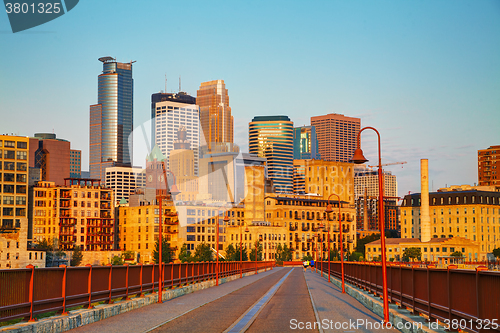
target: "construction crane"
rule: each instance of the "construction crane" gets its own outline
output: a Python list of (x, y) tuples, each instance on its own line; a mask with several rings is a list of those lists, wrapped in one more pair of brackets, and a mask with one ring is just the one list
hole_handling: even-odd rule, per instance
[[(401, 161), (403, 162), (398, 162), (390, 163), (382, 164), (381, 166), (397, 165), (400, 164), (407, 164), (407, 162), (405, 161)], [(378, 167), (378, 165), (368, 165), (368, 167), (372, 168), (374, 167)]]

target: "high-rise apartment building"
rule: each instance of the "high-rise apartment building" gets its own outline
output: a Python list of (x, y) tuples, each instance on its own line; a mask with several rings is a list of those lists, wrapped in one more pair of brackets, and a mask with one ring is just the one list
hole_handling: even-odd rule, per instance
[(154, 142), (152, 146), (153, 148), (156, 144), (166, 158), (167, 169), (170, 169), (170, 161), (169, 157), (170, 153), (174, 148), (174, 143), (176, 139), (177, 132), (182, 126), (185, 130), (186, 134), (186, 138), (191, 144), (191, 149), (193, 150), (194, 160), (193, 170), (195, 175), (198, 175), (199, 150), (200, 142), (200, 119), (199, 108), (194, 97), (182, 92), (177, 94), (172, 94), (158, 93), (152, 95), (152, 121), (154, 124)]
[(480, 186), (500, 186), (500, 145), (495, 145), (483, 150), (478, 150), (478, 180)]
[(118, 204), (122, 199), (129, 200), (130, 195), (134, 193), (136, 189), (143, 188), (146, 183), (146, 175), (145, 170), (141, 168), (131, 167), (111, 167), (106, 169), (105, 186), (112, 189), (114, 193), (115, 204)]
[(201, 144), (210, 146), (214, 143), (220, 143), (233, 142), (233, 118), (229, 104), (229, 100), (228, 91), (225, 87), (224, 80), (216, 80), (201, 83), (200, 88), (197, 92), (196, 104), (199, 106), (201, 126), (204, 142)]
[(103, 72), (98, 77), (98, 103), (90, 106), (90, 174), (91, 178), (105, 180), (105, 168), (115, 166), (131, 166), (132, 160), (133, 99), (132, 63), (120, 63), (111, 57), (103, 57), (98, 59), (103, 63)]
[(321, 156), (318, 151), (318, 143), (315, 126), (303, 126), (294, 128), (294, 159), (321, 159)]
[(286, 116), (256, 116), (249, 124), (249, 153), (262, 157), (267, 158), (268, 176), (273, 182), (277, 192), (282, 192), (293, 193), (293, 122)]
[(360, 129), (360, 119), (337, 114), (329, 114), (327, 115), (311, 117), (311, 125), (315, 127), (318, 140), (318, 149), (322, 159), (332, 161), (349, 162), (353, 155), (356, 147), (356, 143), (357, 135)]
[(21, 226), (21, 220), (27, 218), (28, 198), (28, 177), (29, 155), (29, 138), (16, 136), (0, 135), (0, 187), (1, 191), (0, 196), (0, 232), (17, 232)]

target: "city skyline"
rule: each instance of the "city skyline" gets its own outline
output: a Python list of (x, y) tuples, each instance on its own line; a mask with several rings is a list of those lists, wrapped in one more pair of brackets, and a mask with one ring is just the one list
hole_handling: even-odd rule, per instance
[[(253, 116), (285, 114), (298, 126), (310, 125), (310, 116), (334, 113), (361, 118), (361, 127), (374, 126), (382, 133), (382, 163), (408, 161), (407, 165), (385, 167), (398, 177), (399, 194), (420, 191), (418, 171), (420, 158), (429, 158), (431, 190), (448, 185), (473, 184), (477, 182), (477, 151), (498, 144), (499, 102), (498, 97), (500, 61), (497, 56), (500, 44), (495, 37), (500, 31), (498, 2), (418, 3), (385, 2), (381, 4), (321, 3), (313, 8), (305, 8), (295, 3), (278, 2), (260, 5), (232, 4), (222, 9), (226, 22), (217, 24), (213, 29), (232, 24), (235, 28), (221, 33), (229, 42), (224, 50), (208, 43), (211, 29), (201, 30), (207, 19), (204, 12), (210, 6), (197, 4), (170, 4), (169, 12), (190, 10), (192, 25), (183, 25), (182, 30), (170, 29), (195, 39), (175, 44), (179, 54), (172, 54), (170, 48), (158, 45), (159, 52), (150, 51), (151, 38), (128, 26), (123, 17), (140, 16), (147, 9), (124, 5), (122, 18), (113, 19), (109, 32), (119, 31), (115, 40), (96, 38), (109, 18), (101, 10), (113, 4), (99, 4), (90, 1), (81, 4), (64, 17), (23, 33), (11, 34), (7, 18), (0, 20), (1, 40), (9, 49), (0, 66), (3, 122), (0, 126), (0, 133), (15, 133), (26, 137), (38, 132), (54, 132), (70, 141), (74, 149), (82, 150), (82, 170), (88, 170), (88, 105), (96, 100), (96, 75), (100, 70), (96, 59), (103, 55), (110, 55), (125, 62), (134, 59), (134, 124), (139, 125), (149, 120), (151, 94), (165, 88), (165, 71), (168, 78), (167, 92), (177, 91), (178, 76), (182, 75), (182, 90), (194, 95), (201, 82), (223, 79), (231, 95), (231, 109), (235, 120), (234, 141), (244, 152), (248, 151), (248, 124)], [(362, 137), (362, 145), (370, 164), (376, 164), (376, 136), (365, 132)], [(161, 21), (154, 12), (145, 29), (159, 29)], [(134, 165), (144, 165), (145, 156), (135, 156)], [(90, 27), (83, 23), (93, 15), (96, 26)], [(174, 15), (172, 24), (183, 19)], [(257, 25), (250, 17), (260, 17)], [(65, 70), (75, 63), (71, 73)], [(36, 57), (29, 51), (37, 48)], [(32, 98), (25, 98), (27, 90)]]

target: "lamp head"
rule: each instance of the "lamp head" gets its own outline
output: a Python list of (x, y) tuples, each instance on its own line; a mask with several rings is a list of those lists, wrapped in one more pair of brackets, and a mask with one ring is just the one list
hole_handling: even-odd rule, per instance
[(325, 212), (328, 213), (332, 213), (333, 211), (331, 204), (328, 204), (326, 209)]
[(226, 225), (229, 221), (230, 221), (227, 211), (223, 220)]
[(175, 184), (173, 184), (170, 188), (170, 194), (173, 196), (175, 196), (181, 192), (177, 189), (177, 188)]
[(248, 225), (245, 229), (245, 233), (246, 231), (248, 234), (249, 230)]
[(351, 162), (355, 163), (356, 164), (361, 164), (367, 162), (368, 160), (364, 157), (363, 152), (361, 149), (362, 148), (357, 148), (354, 153), (353, 158), (352, 156)]

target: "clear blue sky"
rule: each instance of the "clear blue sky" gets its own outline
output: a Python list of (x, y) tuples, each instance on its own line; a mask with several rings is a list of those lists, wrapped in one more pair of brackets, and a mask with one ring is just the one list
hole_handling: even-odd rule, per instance
[[(124, 63), (134, 59), (134, 125), (138, 126), (149, 119), (151, 94), (164, 89), (164, 74), (168, 76), (168, 91), (178, 91), (178, 77), (182, 75), (182, 90), (194, 95), (201, 81), (225, 79), (235, 120), (235, 141), (247, 151), (248, 141), (248, 123), (254, 115), (286, 114), (298, 125), (309, 124), (310, 116), (337, 113), (361, 118), (362, 126), (374, 126), (381, 132), (383, 163), (407, 161), (405, 166), (386, 167), (398, 176), (399, 194), (420, 191), (419, 160), (428, 157), (431, 185), (435, 189), (453, 184), (472, 184), (477, 181), (477, 150), (500, 143), (500, 1), (245, 1), (113, 1), (82, 0), (72, 11), (55, 20), (24, 32), (12, 34), (6, 13), (0, 13), (0, 132), (30, 136), (37, 132), (54, 132), (60, 137), (71, 141), (72, 147), (83, 151), (83, 170), (88, 170), (89, 105), (97, 102), (97, 77), (103, 69), (98, 57), (111, 56)], [(376, 163), (375, 134), (364, 131), (362, 145), (371, 163)], [(135, 165), (144, 164), (144, 156), (135, 155)]]

